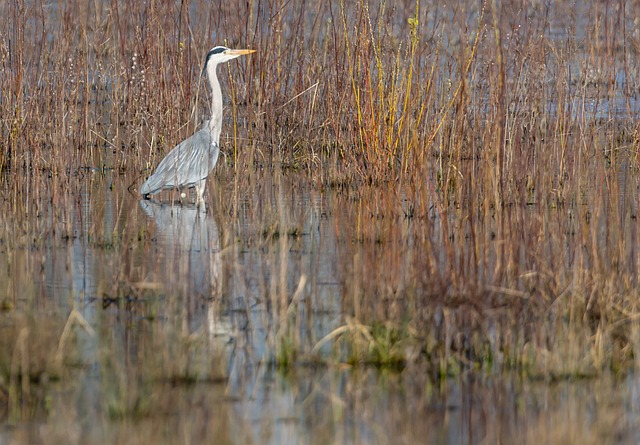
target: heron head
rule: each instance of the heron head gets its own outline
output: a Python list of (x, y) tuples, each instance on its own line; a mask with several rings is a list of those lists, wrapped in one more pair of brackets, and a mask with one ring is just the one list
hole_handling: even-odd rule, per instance
[(206, 71), (208, 66), (212, 64), (214, 66), (221, 63), (229, 61), (242, 55), (249, 54), (256, 52), (256, 50), (246, 49), (231, 49), (224, 46), (216, 46), (210, 50), (207, 54), (203, 71)]

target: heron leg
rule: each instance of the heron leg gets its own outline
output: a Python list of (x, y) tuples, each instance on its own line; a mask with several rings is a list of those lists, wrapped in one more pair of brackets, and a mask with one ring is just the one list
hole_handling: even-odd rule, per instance
[(204, 204), (204, 200), (203, 197), (206, 183), (206, 179), (201, 179), (203, 180), (198, 181), (197, 185), (195, 186), (196, 192), (197, 197), (196, 202), (197, 205)]

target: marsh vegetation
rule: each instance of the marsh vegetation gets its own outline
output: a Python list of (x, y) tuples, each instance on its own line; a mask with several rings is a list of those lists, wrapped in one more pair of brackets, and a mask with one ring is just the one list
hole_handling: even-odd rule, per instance
[[(12, 443), (196, 442), (243, 443), (376, 443), (455, 442), (637, 443), (640, 344), (638, 221), (638, 121), (640, 86), (640, 2), (504, 2), (338, 1), (184, 1), (41, 2), (13, 0), (0, 5), (0, 435)], [(225, 103), (221, 159), (207, 185), (206, 209), (175, 202), (169, 192), (162, 202), (141, 201), (136, 190), (166, 153), (208, 117), (207, 92), (201, 73), (204, 54), (215, 44), (256, 49), (257, 54), (219, 69)]]

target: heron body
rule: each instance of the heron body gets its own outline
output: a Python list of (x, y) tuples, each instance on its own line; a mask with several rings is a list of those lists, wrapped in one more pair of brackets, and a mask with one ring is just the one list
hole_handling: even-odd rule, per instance
[(209, 51), (206, 58), (204, 69), (207, 75), (212, 93), (211, 118), (205, 122), (203, 128), (182, 142), (170, 151), (157, 167), (153, 174), (145, 181), (140, 190), (145, 199), (166, 189), (186, 189), (195, 187), (198, 204), (202, 202), (206, 183), (206, 179), (217, 163), (219, 152), (219, 139), (222, 127), (223, 111), (222, 95), (219, 82), (216, 73), (216, 67), (220, 64), (244, 54), (250, 54), (256, 50), (234, 50), (218, 45)]
[(140, 191), (143, 196), (154, 195), (165, 189), (182, 189), (195, 187), (199, 203), (202, 199), (206, 178), (216, 165), (219, 153), (218, 143), (214, 141), (207, 122), (204, 127), (174, 148), (160, 163), (153, 174), (146, 180)]

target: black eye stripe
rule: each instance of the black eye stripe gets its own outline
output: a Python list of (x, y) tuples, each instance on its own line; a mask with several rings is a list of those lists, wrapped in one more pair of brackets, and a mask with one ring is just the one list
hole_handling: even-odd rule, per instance
[(216, 54), (220, 54), (229, 49), (229, 48), (222, 46), (216, 46), (208, 52), (205, 62), (204, 66), (206, 67), (210, 58), (211, 57)]

